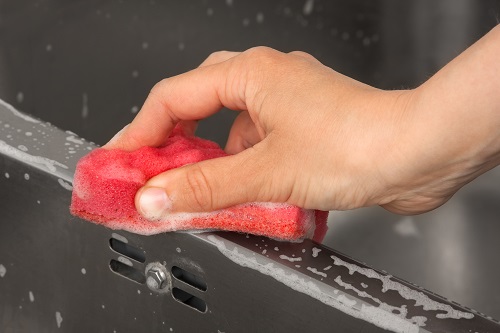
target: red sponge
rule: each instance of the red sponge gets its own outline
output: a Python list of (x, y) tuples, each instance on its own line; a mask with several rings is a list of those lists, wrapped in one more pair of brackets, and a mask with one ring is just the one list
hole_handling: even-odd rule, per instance
[(193, 213), (173, 214), (163, 221), (149, 221), (138, 214), (134, 202), (136, 192), (151, 178), (159, 173), (191, 163), (227, 155), (216, 143), (192, 136), (186, 137), (179, 128), (168, 139), (164, 146), (159, 148), (145, 147), (133, 152), (117, 150), (96, 149), (79, 161), (74, 178), (71, 209), (72, 214), (113, 229), (121, 229), (140, 234), (148, 235), (177, 230), (210, 230), (217, 229), (262, 235), (281, 240), (298, 240), (304, 238), (312, 238), (320, 242), (326, 232), (327, 212), (302, 209), (288, 204), (266, 203), (249, 203), (209, 213)]

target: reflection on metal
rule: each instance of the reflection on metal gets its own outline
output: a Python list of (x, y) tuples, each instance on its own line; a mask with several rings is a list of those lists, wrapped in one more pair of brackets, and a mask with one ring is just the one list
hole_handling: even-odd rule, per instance
[[(362, 331), (381, 332), (386, 330), (397, 332), (500, 332), (500, 324), (478, 313), (385, 273), (371, 268), (335, 251), (308, 240), (301, 243), (288, 243), (255, 236), (221, 232), (196, 234), (182, 233), (169, 233), (152, 236), (142, 236), (120, 231), (114, 231), (70, 217), (68, 209), (71, 194), (68, 190), (77, 160), (94, 146), (72, 133), (66, 133), (41, 121), (33, 122), (21, 114), (11, 112), (3, 102), (0, 106), (0, 207), (2, 214), (0, 231), (0, 332), (30, 331), (51, 332), (58, 328), (67, 332), (84, 332), (100, 330), (107, 332), (165, 331), (190, 332), (202, 329), (209, 332), (302, 331), (354, 332)], [(31, 294), (38, 295), (32, 302)]]

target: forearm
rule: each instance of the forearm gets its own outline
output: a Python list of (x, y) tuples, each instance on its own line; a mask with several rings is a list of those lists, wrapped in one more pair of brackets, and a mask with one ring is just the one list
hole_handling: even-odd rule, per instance
[(455, 163), (457, 168), (463, 168), (467, 169), (464, 174), (478, 175), (500, 164), (500, 25), (493, 30), (451, 62), (415, 91), (415, 102), (418, 109), (415, 120), (423, 123), (424, 130), (422, 139), (430, 147), (435, 146), (441, 158), (448, 159), (449, 163)]

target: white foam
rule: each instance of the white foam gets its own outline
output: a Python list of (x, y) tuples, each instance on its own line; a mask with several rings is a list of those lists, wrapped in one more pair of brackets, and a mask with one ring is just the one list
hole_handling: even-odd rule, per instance
[(287, 261), (293, 262), (302, 261), (302, 258), (300, 257), (295, 258), (289, 257), (285, 255), (280, 255), (279, 258), (285, 260), (289, 260)]
[(56, 311), (55, 315), (56, 319), (57, 327), (60, 328), (63, 320), (61, 313), (58, 311)]
[(29, 291), (29, 298), (30, 302), (34, 302), (35, 298), (34, 299), (34, 295), (32, 291)]
[(58, 179), (58, 183), (64, 188), (67, 190), (71, 191), (73, 190), (73, 186), (70, 184), (61, 179)]
[(322, 250), (318, 248), (314, 247), (312, 249), (312, 256), (316, 258), (318, 256), (319, 252), (323, 251)]
[(5, 178), (9, 179), (10, 177), (9, 173), (7, 172), (5, 172), (4, 176), (5, 174)]
[(24, 152), (27, 152), (28, 150), (28, 148), (24, 145), (18, 145), (18, 149)]
[(341, 266), (346, 267), (351, 275), (356, 272), (370, 278), (377, 279), (382, 282), (382, 292), (386, 292), (389, 290), (393, 290), (399, 293), (402, 298), (415, 301), (415, 306), (422, 306), (425, 311), (443, 311), (446, 313), (440, 313), (436, 314), (436, 318), (466, 319), (470, 319), (474, 317), (472, 313), (460, 311), (455, 309), (449, 305), (432, 300), (427, 295), (420, 291), (414, 290), (398, 282), (391, 280), (391, 275), (383, 275), (371, 269), (358, 266), (357, 265), (348, 263), (341, 259), (333, 255), (329, 256), (333, 259), (336, 266)]
[(366, 321), (384, 329), (399, 333), (418, 333), (420, 328), (416, 325), (389, 312), (384, 309), (375, 307), (364, 302), (351, 299), (348, 295), (321, 282), (313, 279), (301, 273), (297, 273), (278, 263), (272, 262), (268, 259), (264, 257), (252, 256), (253, 252), (244, 248), (240, 248), (232, 243), (228, 243), (218, 236), (208, 234), (207, 239), (213, 243), (223, 255), (240, 266), (256, 270), (263, 274), (270, 276), (294, 290), (304, 293), (312, 297), (353, 317)]
[(83, 268), (82, 267), (81, 272), (84, 276), (86, 274), (86, 270), (87, 269)]
[(7, 270), (5, 266), (1, 264), (0, 265), (0, 277), (3, 278), (6, 274)]
[(0, 153), (10, 156), (27, 163), (31, 164), (35, 164), (51, 172), (55, 172), (57, 170), (56, 166), (64, 169), (68, 169), (68, 167), (61, 163), (44, 157), (32, 155), (15, 148), (9, 145), (5, 141), (0, 140)]
[(327, 274), (323, 272), (318, 271), (316, 268), (311, 267), (307, 267), (306, 269), (314, 273), (323, 277), (327, 277)]
[(79, 140), (75, 134), (74, 134), (72, 135), (71, 135), (67, 137), (66, 138), (67, 141), (77, 144), (84, 144), (84, 141), (80, 139)]
[(30, 178), (30, 175), (27, 173), (24, 174), (24, 179), (27, 180), (31, 179)]

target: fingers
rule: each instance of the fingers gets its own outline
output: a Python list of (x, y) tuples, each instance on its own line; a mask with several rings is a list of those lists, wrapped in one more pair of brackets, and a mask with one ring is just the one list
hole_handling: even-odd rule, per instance
[(249, 113), (244, 111), (239, 114), (235, 120), (231, 128), (225, 149), (226, 152), (230, 154), (235, 154), (253, 146), (262, 140), (264, 136), (259, 135), (256, 126), (250, 116)]
[[(263, 187), (271, 182), (266, 181), (269, 177), (269, 168), (264, 167), (265, 156), (259, 153), (254, 149), (248, 149), (240, 154), (204, 161), (168, 171), (150, 179), (142, 189), (136, 194), (136, 206), (139, 212), (146, 218), (150, 220), (162, 220), (169, 214), (183, 212), (203, 212), (217, 210), (245, 202), (262, 201), (269, 201), (269, 199), (261, 197)], [(235, 186), (235, 184), (245, 184), (245, 186)]]
[[(242, 98), (246, 82), (240, 79), (246, 75), (237, 75), (238, 80), (234, 80), (234, 75), (230, 75), (229, 67), (232, 65), (225, 60), (230, 60), (239, 53), (233, 52), (218, 52), (211, 56), (198, 68), (186, 73), (163, 80), (154, 86), (137, 116), (120, 134), (116, 136), (103, 147), (109, 149), (116, 148), (130, 151), (145, 146), (160, 146), (165, 140), (179, 121), (191, 121), (205, 118), (219, 111), (222, 106), (237, 110), (245, 109), (245, 102)], [(246, 69), (242, 68), (232, 72), (240, 74)]]

